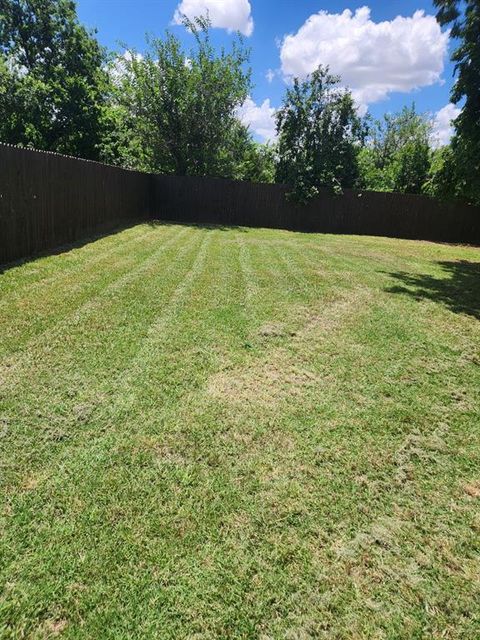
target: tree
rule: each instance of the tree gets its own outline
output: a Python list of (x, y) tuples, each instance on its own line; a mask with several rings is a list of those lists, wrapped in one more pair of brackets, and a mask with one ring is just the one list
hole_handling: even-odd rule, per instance
[(438, 8), (437, 19), (441, 25), (452, 24), (451, 37), (457, 39), (459, 43), (452, 56), (455, 66), (455, 71), (457, 78), (452, 91), (452, 102), (457, 103), (464, 100), (461, 112), (454, 122), (455, 132), (451, 142), (451, 152), (445, 160), (443, 170), (438, 177), (440, 193), (463, 198), (468, 201), (480, 204), (480, 4), (479, 0), (434, 0), (434, 5)]
[(237, 166), (237, 179), (263, 183), (272, 183), (275, 181), (276, 159), (276, 150), (274, 145), (267, 143), (264, 144), (253, 141), (249, 136), (244, 148), (242, 156)]
[(230, 176), (234, 172), (238, 157), (238, 145), (242, 143), (242, 134), (236, 112), (247, 96), (250, 88), (250, 70), (245, 68), (250, 52), (244, 48), (241, 37), (238, 33), (230, 51), (216, 52), (210, 41), (208, 19), (198, 18), (193, 22), (185, 18), (184, 23), (193, 36), (196, 45), (192, 51), (185, 52), (177, 38), (168, 31), (164, 39), (150, 39), (148, 52), (143, 56), (132, 50), (118, 62), (121, 68), (118, 78), (120, 84), (116, 114), (131, 130), (132, 139), (140, 141), (142, 168), (181, 175), (199, 175)]
[(382, 120), (371, 123), (364, 147), (360, 152), (359, 161), (361, 178), (359, 184), (362, 188), (380, 191), (396, 191), (406, 193), (422, 193), (424, 183), (428, 178), (431, 158), (430, 141), (432, 124), (427, 117), (416, 112), (414, 104), (410, 107), (405, 107), (398, 114), (385, 114)]
[(452, 155), (452, 149), (450, 145), (447, 145), (433, 150), (431, 156), (431, 161), (428, 180), (424, 184), (423, 192), (427, 195), (442, 199), (447, 199), (451, 197), (451, 186), (455, 181), (455, 177), (451, 173), (455, 165)]
[(108, 70), (110, 80), (106, 106), (103, 115), (103, 123), (104, 133), (100, 146), (100, 159), (104, 162), (114, 165), (118, 165), (126, 168), (147, 171), (153, 170), (153, 165), (151, 145), (145, 145), (144, 140), (148, 139), (148, 131), (142, 132), (142, 127), (146, 126), (144, 119), (136, 118), (133, 106), (134, 98), (131, 85), (124, 76), (125, 70), (121, 61), (117, 58), (113, 58), (109, 61)]
[(359, 149), (360, 123), (350, 91), (339, 88), (340, 77), (329, 74), (328, 67), (321, 66), (304, 80), (294, 79), (292, 87), (287, 89), (282, 106), (277, 112), (276, 119), (278, 138), (278, 160), (276, 176), (277, 181), (287, 183), (293, 188), (292, 195), (294, 199), (305, 201), (317, 194), (320, 187), (327, 187), (336, 190), (354, 186), (358, 176), (357, 154)]
[(96, 40), (78, 21), (74, 2), (70, 0), (0, 0), (0, 109), (2, 116), (0, 123), (0, 140), (94, 159), (98, 157), (98, 147), (102, 134), (102, 114), (107, 76), (103, 68), (105, 53)]

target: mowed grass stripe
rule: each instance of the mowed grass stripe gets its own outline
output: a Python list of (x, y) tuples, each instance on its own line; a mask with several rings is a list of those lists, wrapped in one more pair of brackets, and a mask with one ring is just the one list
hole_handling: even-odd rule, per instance
[(256, 238), (248, 238), (247, 242), (249, 246), (252, 265), (254, 270), (253, 279), (255, 285), (252, 289), (251, 294), (252, 305), (256, 311), (257, 331), (264, 324), (275, 325), (282, 322), (294, 294), (289, 277), (282, 265), (278, 262), (278, 258), (271, 250), (267, 242), (263, 242)]
[[(116, 425), (117, 431), (106, 435), (112, 440), (111, 445), (115, 446), (116, 433), (125, 424), (125, 437), (145, 433), (146, 425), (141, 422), (133, 426), (129, 419), (138, 412), (154, 410), (156, 422), (161, 423), (165, 406), (171, 407), (182, 401), (182, 397), (203, 384), (204, 380), (204, 370), (221, 365), (226, 345), (230, 340), (238, 347), (237, 316), (228, 314), (228, 309), (239, 292), (239, 274), (234, 255), (225, 252), (220, 234), (209, 231), (203, 242), (194, 264), (172, 297), (169, 304), (151, 327), (136, 357), (123, 373), (116, 392), (114, 401), (103, 407), (102, 420)], [(179, 368), (175, 363), (180, 353), (184, 357)], [(233, 321), (231, 337), (229, 324)], [(175, 322), (170, 321), (174, 314)]]
[(99, 260), (112, 251), (117, 251), (124, 242), (119, 243), (117, 235), (121, 234), (123, 240), (129, 242), (144, 234), (144, 228), (142, 223), (125, 229), (119, 229), (108, 235), (93, 239), (80, 246), (67, 245), (58, 248), (58, 252), (52, 255), (40, 256), (17, 263), (0, 266), (0, 273), (4, 269), (0, 282), (0, 292), (1, 300), (5, 296), (31, 287), (55, 280), (57, 273), (67, 276), (70, 272), (79, 270), (89, 260)]
[[(174, 313), (186, 325), (195, 322), (196, 315), (192, 319), (192, 307), (184, 308), (186, 303), (196, 299), (199, 306), (206, 306), (210, 311), (218, 304), (219, 296), (203, 296), (190, 290), (205, 269), (205, 260), (209, 256), (209, 264), (212, 265), (212, 256), (208, 254), (210, 244), (214, 238), (214, 232), (209, 232), (202, 240), (201, 245), (197, 249), (195, 260), (171, 293), (168, 302), (164, 305), (137, 346), (137, 350), (133, 358), (125, 363), (125, 368), (120, 371), (118, 376), (108, 381), (110, 392), (108, 402), (97, 407), (98, 415), (89, 416), (88, 424), (100, 416), (107, 425), (112, 418), (118, 428), (117, 418), (128, 409), (128, 405), (136, 402), (136, 395), (128, 392), (128, 388), (143, 394), (148, 387), (153, 393), (156, 388), (151, 388), (153, 377), (158, 383), (158, 391), (162, 394), (162, 387), (168, 386), (172, 379), (167, 376), (164, 380), (163, 366), (169, 363), (169, 351), (184, 348), (176, 343), (178, 325), (169, 321)], [(219, 271), (217, 275), (221, 275), (216, 293), (221, 292), (225, 300), (231, 295), (231, 290), (225, 285), (228, 281), (224, 272)], [(96, 434), (92, 432), (85, 435), (89, 442), (95, 440)], [(214, 274), (209, 273), (205, 278), (210, 282)], [(192, 348), (191, 340), (187, 348)], [(233, 272), (233, 264), (229, 270)], [(75, 426), (74, 420), (71, 426)]]
[[(188, 240), (178, 250), (174, 244), (164, 256), (166, 265), (160, 260), (151, 266), (148, 282), (131, 281), (129, 290), (122, 289), (107, 302), (95, 309), (95, 314), (84, 314), (82, 322), (72, 326), (69, 333), (60, 334), (55, 342), (39, 345), (37, 355), (31, 353), (30, 360), (11, 370), (2, 383), (2, 414), (8, 426), (0, 447), (6, 447), (11, 438), (24, 440), (17, 459), (9, 459), (5, 467), (12, 472), (21, 465), (20, 458), (28, 457), (31, 465), (49, 449), (60, 449), (68, 443), (76, 432), (84, 429), (89, 416), (103, 403), (111, 401), (111, 394), (143, 342), (148, 331), (148, 322), (153, 323), (181, 282), (189, 268), (189, 254), (196, 255), (202, 237), (192, 232)], [(129, 310), (128, 325), (125, 325), (125, 311), (120, 293), (134, 301), (135, 306)], [(96, 345), (92, 349), (92, 328), (87, 328), (89, 324), (107, 327), (102, 331), (96, 331)], [(23, 397), (21, 413), (16, 418), (13, 411)], [(189, 231), (180, 228), (177, 238), (181, 240)], [(122, 347), (112, 353), (112, 343)], [(49, 394), (43, 394), (42, 389), (49, 389)], [(6, 473), (3, 480), (10, 482)]]
[[(172, 289), (176, 287), (188, 267), (188, 256), (194, 256), (200, 242), (200, 237), (181, 228), (176, 236), (171, 238), (167, 246), (163, 245), (133, 271), (123, 276), (97, 296), (65, 319), (64, 323), (55, 327), (55, 335), (46, 332), (43, 340), (38, 337), (22, 357), (14, 358), (4, 369), (3, 388), (16, 389), (16, 385), (29, 373), (34, 377), (35, 385), (45, 385), (44, 377), (55, 387), (62, 388), (71, 375), (72, 384), (79, 376), (97, 373), (99, 378), (104, 378), (107, 373), (122, 369), (129, 360), (148, 329), (148, 323), (153, 321)], [(112, 353), (110, 347), (115, 341), (119, 349)], [(129, 301), (133, 302), (128, 309), (124, 303)], [(58, 380), (59, 371), (66, 377)], [(183, 264), (186, 257), (187, 265)]]
[[(207, 306), (211, 309), (216, 307), (219, 304), (227, 302), (232, 292), (232, 288), (228, 286), (231, 279), (236, 277), (235, 263), (231, 264), (229, 259), (229, 266), (230, 277), (226, 277), (225, 269), (222, 272), (222, 267), (225, 266), (225, 256), (218, 260), (218, 270), (216, 274), (205, 274), (205, 280), (211, 283), (212, 277), (217, 279), (219, 275), (223, 276), (218, 280), (218, 286), (215, 287), (213, 297), (206, 297), (202, 295), (195, 296), (200, 308)], [(79, 470), (83, 475), (89, 466), (96, 466), (99, 462), (98, 440), (102, 438), (102, 433), (98, 434), (92, 434), (93, 437), (88, 437), (86, 445), (90, 452), (85, 457), (84, 464), (81, 465)], [(203, 254), (198, 256), (195, 264), (190, 272), (190, 278), (186, 278), (183, 285), (185, 287), (196, 278), (202, 268), (202, 263), (205, 257), (205, 251)], [(93, 481), (99, 481), (105, 469), (105, 465), (101, 463), (101, 458), (99, 469), (87, 471), (85, 477)], [(122, 441), (117, 438), (116, 442), (109, 442), (106, 452), (110, 460), (115, 459), (117, 450), (121, 447)], [(154, 336), (152, 333), (152, 341), (145, 348), (148, 352), (148, 362), (153, 366), (157, 361), (157, 366), (162, 367), (162, 360), (157, 360), (154, 356), (153, 344)], [(139, 390), (143, 390), (145, 383), (145, 371), (137, 371), (140, 375), (135, 378), (135, 382), (138, 386)], [(169, 384), (169, 378), (163, 381), (160, 375), (158, 382), (160, 384)], [(156, 336), (158, 341), (163, 342), (164, 333), (160, 333)], [(67, 474), (65, 480), (66, 484), (70, 481), (68, 468), (64, 467)], [(78, 481), (82, 482), (81, 477), (75, 481), (77, 494), (79, 489)], [(185, 322), (190, 322), (190, 314), (187, 310)], [(211, 255), (209, 262), (210, 266), (216, 266)], [(117, 415), (115, 419), (115, 424), (119, 427), (119, 416)], [(179, 301), (181, 293), (178, 289), (176, 301)], [(132, 432), (130, 427), (124, 434), (128, 436)], [(204, 289), (201, 281), (196, 289)], [(163, 350), (168, 343), (160, 345)], [(85, 451), (80, 451), (83, 460)], [(143, 425), (139, 424), (137, 428), (141, 430)], [(150, 369), (149, 375), (155, 371)], [(60, 481), (56, 476), (52, 479)]]
[[(267, 313), (259, 318), (259, 325), (257, 329), (256, 340), (260, 340), (267, 344), (272, 340), (282, 340), (295, 331), (297, 326), (302, 323), (310, 304), (314, 302), (317, 288), (322, 281), (323, 276), (314, 272), (300, 276), (292, 263), (292, 255), (286, 246), (279, 246), (266, 237), (257, 259), (258, 262), (263, 262), (266, 266), (265, 270), (257, 268), (257, 278), (260, 284), (260, 289), (256, 291), (259, 298), (254, 306), (258, 309), (264, 309)], [(272, 306), (267, 306), (270, 300)]]
[[(124, 242), (119, 242), (114, 252), (109, 252), (105, 262), (88, 261), (82, 265), (82, 277), (75, 271), (64, 278), (59, 275), (46, 283), (46, 287), (40, 286), (34, 295), (25, 294), (29, 304), (25, 304), (25, 297), (20, 297), (17, 302), (6, 306), (7, 312), (1, 315), (0, 328), (5, 338), (0, 353), (0, 357), (13, 353), (12, 344), (17, 348), (23, 346), (36, 337), (41, 337), (45, 331), (55, 331), (55, 326), (58, 321), (64, 322), (67, 314), (72, 314), (87, 307), (97, 297), (131, 277), (142, 264), (157, 254), (159, 248), (165, 243), (166, 247), (170, 245), (169, 233), (155, 233), (149, 228), (141, 237)], [(19, 316), (21, 310), (20, 320), (13, 324), (10, 318)], [(50, 302), (46, 308), (45, 302), (46, 298)], [(66, 289), (70, 294), (65, 298)]]
[[(108, 275), (115, 277), (115, 270), (122, 267), (122, 263), (119, 258), (129, 258), (133, 261), (141, 259), (141, 250), (148, 250), (148, 240), (152, 239), (151, 228), (138, 225), (136, 234), (132, 237), (128, 234), (122, 235), (122, 242), (118, 241), (112, 246), (91, 256), (83, 248), (75, 250), (66, 248), (64, 253), (60, 253), (56, 257), (60, 260), (67, 260), (70, 252), (77, 251), (78, 258), (71, 269), (66, 267), (58, 273), (54, 273), (37, 281), (30, 282), (21, 287), (15, 288), (8, 292), (3, 292), (0, 301), (0, 310), (2, 310), (2, 316), (6, 314), (14, 315), (21, 309), (22, 314), (39, 312), (38, 307), (44, 298), (52, 296), (56, 290), (66, 291), (64, 287), (68, 286), (73, 298), (85, 289), (88, 291), (88, 286), (91, 282), (87, 275), (93, 278), (93, 285), (96, 279), (100, 279)], [(43, 309), (43, 313), (48, 313), (51, 309)], [(4, 320), (6, 326), (8, 315)]]
[[(357, 497), (362, 504), (361, 489), (363, 485), (370, 495), (371, 500), (378, 510), (394, 508), (387, 499), (383, 504), (378, 501), (378, 495), (372, 494), (372, 489), (375, 485), (375, 474), (372, 480), (355, 476), (355, 470), (361, 470), (358, 461), (358, 451), (363, 450), (366, 458), (361, 463), (371, 472), (372, 456), (367, 447), (362, 448), (360, 439), (365, 438), (365, 431), (358, 430), (359, 440), (352, 438), (350, 429), (345, 425), (343, 440), (337, 443), (337, 450), (331, 451), (328, 440), (328, 433), (320, 432), (317, 436), (317, 442), (311, 442), (309, 430), (303, 432), (293, 441), (290, 428), (287, 432), (272, 433), (272, 422), (270, 418), (265, 429), (264, 440), (260, 440), (256, 455), (251, 461), (250, 471), (243, 470), (242, 477), (251, 477), (252, 473), (259, 475), (262, 471), (271, 476), (270, 485), (267, 495), (263, 497), (257, 495), (256, 501), (262, 502), (262, 529), (251, 525), (245, 514), (240, 520), (242, 536), (247, 538), (252, 535), (258, 549), (260, 541), (265, 540), (265, 545), (259, 555), (259, 559), (273, 553), (281, 554), (287, 552), (292, 554), (292, 569), (295, 573), (285, 572), (281, 580), (276, 576), (275, 585), (288, 584), (295, 597), (294, 602), (286, 597), (277, 613), (277, 618), (281, 625), (292, 610), (296, 610), (299, 617), (304, 620), (307, 626), (315, 625), (315, 617), (311, 612), (317, 609), (319, 604), (315, 597), (316, 592), (312, 585), (316, 570), (323, 579), (317, 586), (323, 592), (327, 586), (333, 596), (327, 601), (336, 607), (338, 602), (333, 594), (338, 591), (340, 583), (345, 582), (344, 572), (339, 578), (335, 573), (325, 576), (324, 571), (325, 566), (337, 563), (344, 568), (344, 561), (336, 559), (339, 542), (328, 539), (328, 531), (336, 531), (337, 535), (343, 530), (344, 526), (355, 528), (355, 520), (352, 514), (340, 511), (339, 516), (334, 516), (339, 510), (336, 504), (340, 496)], [(394, 512), (394, 518), (390, 521), (388, 517), (382, 517), (369, 525), (369, 507), (365, 506), (358, 514), (359, 537), (350, 545), (350, 529), (346, 529), (344, 538), (345, 550), (340, 552), (347, 560), (351, 555), (357, 563), (357, 557), (362, 553), (363, 545), (372, 543), (377, 535), (384, 545), (397, 534), (406, 535), (405, 525), (399, 519), (399, 514)], [(323, 496), (325, 513), (330, 515), (330, 522), (322, 525), (324, 529), (313, 528), (311, 540), (305, 540), (305, 527), (318, 505), (318, 496)], [(419, 578), (418, 573), (406, 564), (399, 569), (406, 581), (405, 590), (399, 595), (400, 601), (408, 591), (410, 603), (413, 607), (413, 598), (412, 586)], [(376, 562), (384, 562), (385, 575), (383, 580), (395, 579), (395, 553), (388, 558), (388, 565), (379, 553)], [(268, 581), (262, 597), (256, 584), (257, 603), (264, 597), (264, 613), (268, 614), (267, 602), (272, 586)], [(363, 608), (364, 624), (356, 629), (365, 632), (374, 617), (367, 609)], [(329, 490), (327, 481), (326, 486), (312, 486), (309, 482), (319, 476), (321, 480), (334, 480), (336, 475), (336, 480)], [(276, 540), (276, 532), (280, 524), (280, 531), (286, 527), (288, 531), (288, 545), (280, 538)], [(302, 525), (302, 538), (294, 539), (292, 529), (293, 522)], [(352, 607), (359, 606), (355, 601), (356, 585), (350, 582), (351, 592), (348, 597)], [(328, 628), (334, 628), (335, 618), (330, 613), (326, 604), (325, 611)], [(235, 413), (239, 412), (241, 407), (250, 407), (249, 402), (243, 397), (235, 407)], [(333, 349), (338, 350), (340, 344), (345, 342), (345, 333), (340, 332), (339, 340), (334, 340)], [(349, 465), (345, 468), (338, 466), (346, 452), (349, 451)], [(311, 414), (310, 424), (312, 428), (316, 417), (314, 406), (307, 405)], [(307, 345), (317, 345), (316, 341), (307, 341), (303, 354), (298, 355), (308, 356), (310, 352)], [(374, 473), (380, 475), (381, 461), (374, 459)], [(251, 402), (260, 392), (258, 384), (252, 388)], [(422, 453), (424, 456), (431, 445), (425, 437)], [(265, 497), (272, 501), (272, 511), (270, 516), (265, 503)], [(314, 561), (320, 544), (320, 550), (325, 547), (326, 553), (319, 556), (319, 562)], [(316, 466), (320, 463), (327, 470), (327, 474), (319, 474)], [(241, 446), (231, 460), (242, 460)], [(287, 418), (289, 414), (288, 406), (284, 408), (280, 415)], [(333, 322), (337, 318), (339, 309), (337, 307), (331, 315)], [(294, 563), (295, 546), (301, 564)], [(388, 586), (394, 596), (395, 583), (393, 580)], [(296, 403), (292, 405), (292, 396), (289, 403), (294, 411), (298, 411)], [(360, 367), (367, 363), (359, 359), (355, 364)], [(262, 421), (263, 409), (257, 418), (256, 424)], [(389, 470), (387, 469), (384, 481), (389, 482)], [(238, 627), (232, 626), (231, 633), (238, 631)], [(340, 325), (335, 323), (334, 327), (337, 334)], [(398, 597), (391, 603), (398, 607)], [(254, 451), (251, 438), (249, 451)], [(225, 453), (218, 452), (219, 458), (225, 457)], [(224, 558), (221, 564), (225, 571), (226, 564)], [(285, 493), (289, 486), (293, 494)], [(349, 593), (342, 590), (343, 599)], [(303, 603), (300, 595), (303, 591), (305, 598)], [(250, 431), (245, 431), (244, 438), (248, 437)], [(253, 416), (245, 426), (253, 423)], [(275, 491), (275, 480), (280, 484)], [(362, 426), (368, 428), (367, 420)], [(321, 360), (325, 357), (320, 350)], [(248, 601), (241, 604), (248, 607)], [(372, 439), (377, 435), (373, 430)], [(305, 464), (310, 457), (310, 465)], [(352, 362), (348, 368), (352, 371)], [(239, 439), (243, 443), (249, 440)], [(356, 446), (350, 446), (353, 440)], [(344, 504), (345, 500), (340, 500), (340, 504)], [(335, 455), (339, 455), (337, 463)], [(280, 633), (282, 627), (276, 631)], [(328, 338), (332, 337), (329, 331)], [(339, 394), (343, 393), (340, 387)]]
[(135, 394), (131, 393), (132, 388), (138, 387), (138, 383), (148, 376), (150, 368), (158, 368), (160, 364), (159, 360), (163, 355), (163, 349), (169, 340), (170, 333), (179, 329), (175, 325), (181, 312), (179, 310), (187, 301), (187, 296), (193, 296), (192, 288), (204, 268), (209, 247), (215, 232), (211, 232), (205, 235), (195, 257), (194, 262), (174, 290), (167, 303), (151, 324), (147, 333), (143, 338), (140, 348), (129, 364), (128, 368), (123, 370), (120, 377), (118, 387), (115, 392), (116, 398), (113, 404), (108, 405), (108, 411), (125, 411), (130, 404), (135, 402)]
[[(116, 411), (119, 406), (123, 407), (129, 396), (127, 392), (130, 383), (138, 384), (145, 376), (144, 370), (150, 366), (154, 367), (161, 365), (161, 359), (159, 363), (156, 359), (164, 354), (155, 351), (156, 343), (160, 343), (160, 350), (164, 346), (172, 327), (168, 322), (169, 317), (181, 303), (204, 264), (206, 251), (211, 240), (210, 234), (203, 238), (199, 246), (198, 237), (194, 238), (196, 242), (195, 259), (186, 272), (183, 271), (181, 279), (176, 281), (171, 290), (167, 301), (157, 309), (157, 314), (153, 317), (148, 331), (139, 335), (135, 345), (135, 350), (129, 359), (124, 362), (124, 366), (104, 381), (108, 392), (99, 393), (101, 385), (85, 389), (85, 393), (74, 396), (72, 400), (84, 408), (85, 412), (83, 416), (78, 416), (74, 405), (66, 408), (64, 412), (64, 418), (61, 422), (63, 433), (68, 435), (66, 445), (68, 447), (73, 435), (81, 441), (89, 427), (89, 424), (101, 416), (109, 418)], [(86, 436), (94, 439), (96, 434), (92, 432)], [(92, 406), (88, 406), (88, 401), (97, 400)], [(184, 256), (180, 253), (178, 257), (180, 262)], [(79, 446), (74, 441), (72, 446)], [(45, 444), (49, 446), (48, 437)], [(156, 278), (161, 278), (159, 273)], [(19, 436), (18, 430), (15, 435)]]
[[(212, 416), (212, 407), (217, 406), (203, 387), (182, 398), (178, 406), (168, 404), (170, 418), (158, 417), (157, 404), (146, 399), (156, 394), (155, 387), (146, 390), (143, 400), (152, 411), (145, 416), (144, 409), (136, 408), (147, 418), (146, 424), (157, 426), (150, 437), (144, 423), (138, 426), (138, 433), (133, 434), (131, 444), (120, 443), (112, 470), (118, 487), (127, 485), (135, 491), (131, 508), (143, 502), (154, 488), (154, 477), (160, 484), (160, 494), (170, 496), (178, 493), (174, 510), (162, 501), (158, 506), (158, 521), (162, 534), (156, 545), (150, 546), (151, 536), (155, 537), (155, 529), (144, 531), (145, 551), (157, 568), (160, 581), (172, 568), (167, 559), (174, 557), (176, 580), (169, 588), (162, 590), (162, 607), (143, 614), (151, 621), (156, 614), (173, 631), (183, 628), (203, 629), (206, 634), (236, 633), (258, 623), (269, 610), (267, 593), (258, 612), (248, 606), (248, 596), (255, 587), (251, 577), (240, 568), (235, 572), (235, 563), (242, 554), (240, 534), (234, 517), (252, 501), (254, 505), (262, 497), (262, 493), (245, 494), (251, 476), (258, 477), (262, 464), (245, 465), (253, 452), (250, 444), (245, 452), (245, 445), (252, 442), (252, 422), (241, 426), (232, 414), (214, 411), (214, 419), (206, 425), (204, 415)], [(283, 444), (264, 425), (260, 451), (277, 451)], [(255, 388), (251, 398), (240, 398), (240, 403), (235, 405), (235, 412), (240, 418), (245, 411), (249, 412), (249, 402), (255, 401)], [(190, 609), (179, 611), (175, 606), (187, 593), (196, 615), (189, 615)], [(142, 468), (143, 480), (130, 476), (135, 468)], [(105, 458), (86, 455), (99, 462), (99, 469), (93, 475), (97, 477)], [(195, 512), (195, 525), (190, 521), (192, 508)], [(174, 619), (169, 613), (173, 606), (176, 612)], [(277, 527), (279, 517), (272, 513)], [(112, 451), (114, 439), (106, 449)], [(235, 602), (243, 604), (232, 610)], [(215, 532), (213, 540), (209, 531)], [(238, 524), (244, 522), (241, 515)], [(220, 601), (225, 605), (219, 609)]]
[[(256, 310), (263, 309), (267, 316), (260, 317), (255, 337), (268, 346), (270, 341), (281, 340), (293, 334), (307, 322), (314, 309), (318, 309), (315, 313), (320, 316), (326, 300), (333, 301), (343, 292), (332, 288), (333, 277), (329, 270), (325, 270), (324, 263), (317, 258), (309, 258), (301, 248), (297, 251), (295, 246), (281, 241), (281, 235), (288, 232), (265, 232), (261, 250), (256, 242), (252, 244), (252, 251), (261, 252), (257, 258), (257, 280), (260, 284), (256, 291), (256, 303), (252, 305)], [(269, 316), (273, 321), (266, 321)], [(277, 290), (272, 291), (273, 284)], [(267, 306), (270, 300), (272, 306)]]
[[(161, 256), (176, 246), (179, 240), (187, 233), (186, 229), (178, 233), (174, 233), (164, 241), (155, 238), (155, 233), (151, 230), (149, 242), (144, 243), (134, 259), (128, 258), (125, 264), (120, 260), (122, 267), (119, 271), (113, 270), (112, 277), (108, 277), (97, 280), (97, 286), (85, 301), (69, 309), (67, 305), (66, 312), (49, 326), (30, 337), (23, 346), (24, 355), (8, 355), (2, 364), (0, 360), (0, 376), (3, 364), (10, 372), (25, 359), (27, 360), (36, 352), (35, 347), (44, 345), (48, 339), (49, 344), (53, 343), (76, 326), (81, 326), (84, 319), (93, 315), (99, 307), (114, 303), (117, 296), (122, 295), (122, 290), (148, 276), (150, 270), (156, 269)], [(58, 305), (62, 303), (61, 289), (58, 298), (54, 296), (53, 304)]]
[(239, 246), (239, 254), (240, 268), (244, 285), (244, 301), (245, 311), (249, 317), (254, 318), (256, 314), (256, 309), (253, 303), (253, 299), (258, 289), (254, 272), (252, 267), (251, 250), (249, 244), (245, 241), (244, 232), (240, 231), (236, 236), (236, 240)]

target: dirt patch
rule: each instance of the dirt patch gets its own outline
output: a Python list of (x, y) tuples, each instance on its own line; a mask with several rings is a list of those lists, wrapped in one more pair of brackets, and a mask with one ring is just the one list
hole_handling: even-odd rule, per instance
[(394, 476), (394, 481), (397, 486), (402, 486), (414, 479), (415, 461), (421, 460), (426, 464), (440, 464), (440, 455), (450, 452), (444, 440), (445, 432), (445, 427), (441, 426), (430, 434), (422, 434), (418, 432), (412, 433), (407, 436), (395, 456), (396, 472)]
[(64, 619), (57, 619), (55, 620), (46, 620), (42, 626), (42, 637), (46, 637), (46, 638), (59, 636), (66, 628), (68, 625), (68, 621)]
[(348, 558), (352, 559), (361, 556), (363, 552), (373, 547), (380, 549), (391, 549), (397, 547), (398, 543), (398, 539), (406, 523), (398, 518), (392, 517), (382, 517), (372, 523), (368, 529), (359, 532), (352, 538), (348, 540), (341, 539), (336, 541), (332, 547), (336, 554), (340, 558)]
[(43, 479), (37, 476), (30, 476), (26, 478), (25, 478), (22, 484), (22, 488), (27, 491), (32, 491), (36, 489), (38, 487), (42, 480)]
[(266, 338), (284, 337), (288, 335), (293, 335), (292, 333), (288, 333), (283, 324), (279, 323), (267, 323), (260, 328), (258, 332), (259, 336)]
[(466, 493), (470, 496), (476, 498), (480, 498), (480, 481), (469, 483), (463, 486), (465, 493)]
[(139, 452), (149, 452), (154, 455), (156, 463), (162, 465), (167, 465), (184, 466), (186, 463), (186, 459), (182, 453), (178, 450), (161, 441), (157, 437), (141, 436), (138, 439), (135, 450)]

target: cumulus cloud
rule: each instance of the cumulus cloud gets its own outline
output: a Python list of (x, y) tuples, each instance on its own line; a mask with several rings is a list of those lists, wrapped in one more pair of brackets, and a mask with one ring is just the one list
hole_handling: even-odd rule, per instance
[(408, 92), (414, 89), (440, 82), (447, 50), (449, 33), (443, 33), (434, 16), (426, 15), (424, 11), (418, 10), (410, 17), (397, 16), (394, 20), (377, 23), (371, 20), (371, 10), (365, 6), (354, 11), (346, 10), (337, 15), (322, 11), (309, 17), (296, 33), (284, 37), (280, 49), (281, 67), (285, 77), (298, 76), (303, 77), (314, 70), (320, 64), (329, 65), (332, 72), (341, 75), (343, 83), (351, 88), (358, 104), (366, 104), (384, 99), (393, 91)]
[(453, 104), (449, 103), (434, 114), (433, 120), (432, 143), (435, 147), (440, 147), (448, 144), (453, 134), (454, 130), (451, 122), (459, 115), (461, 110)]
[(250, 36), (253, 32), (254, 25), (251, 13), (251, 6), (249, 0), (182, 0), (177, 7), (173, 20), (175, 24), (181, 24), (182, 16), (185, 15), (191, 19), (196, 17), (209, 15), (213, 27), (223, 28), (230, 32), (235, 31), (239, 31), (246, 36)]
[(244, 103), (237, 113), (238, 117), (245, 125), (249, 126), (251, 130), (265, 142), (274, 140), (276, 136), (275, 121), (274, 117), (275, 113), (275, 109), (270, 104), (270, 99), (265, 99), (259, 107), (251, 97), (247, 97)]

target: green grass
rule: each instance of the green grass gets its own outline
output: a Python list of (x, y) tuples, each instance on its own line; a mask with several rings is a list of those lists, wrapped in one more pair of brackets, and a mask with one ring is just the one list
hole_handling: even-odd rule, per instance
[(0, 451), (2, 500), (0, 522), (0, 638), (180, 639), (244, 638), (300, 640), (322, 638), (412, 639), (416, 638), (479, 639), (480, 628), (480, 249), (369, 237), (298, 234), (281, 231), (164, 225), (139, 225), (75, 249), (6, 269), (0, 275)]

